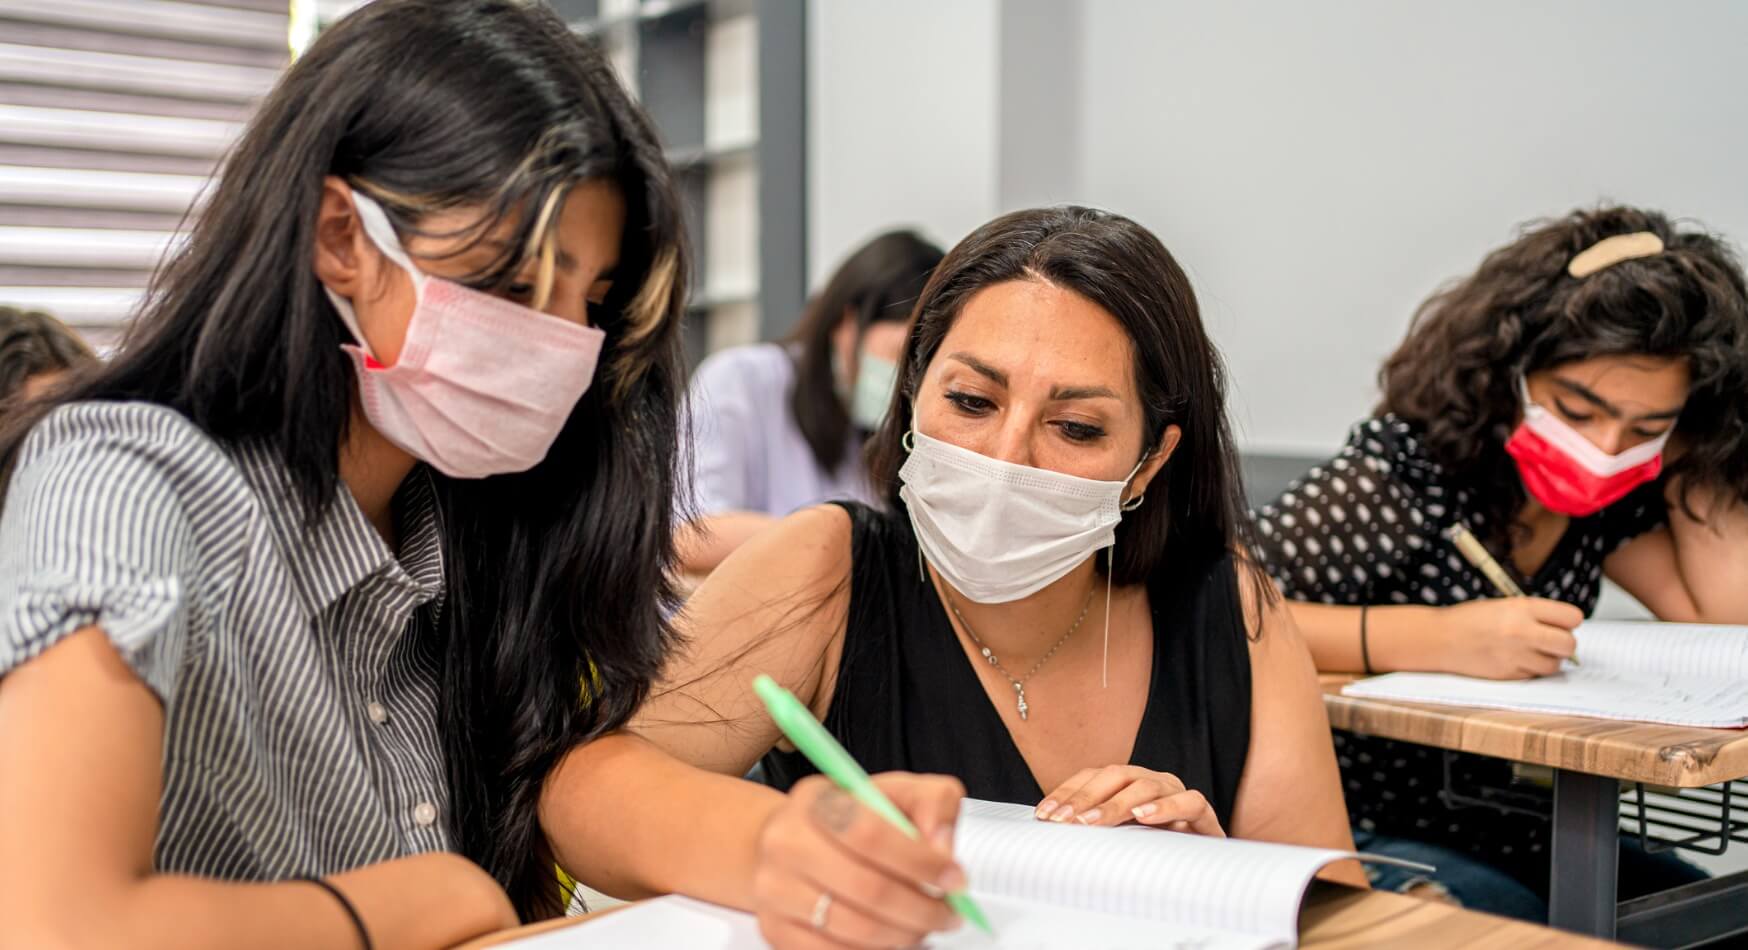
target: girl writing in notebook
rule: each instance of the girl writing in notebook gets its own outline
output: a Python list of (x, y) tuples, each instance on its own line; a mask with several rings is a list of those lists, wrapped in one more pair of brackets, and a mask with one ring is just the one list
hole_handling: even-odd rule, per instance
[(677, 207), (656, 137), (598, 54), (543, 5), (506, 0), (377, 0), (326, 31), (263, 102), (115, 361), (33, 406), (0, 440), (8, 481), (0, 527), (0, 918), (9, 947), (442, 947), (563, 906), (536, 810), (539, 783), (564, 748), (625, 720), (659, 666), (680, 381), (677, 326), (684, 264)]
[[(1748, 298), (1738, 260), (1720, 240), (1649, 211), (1623, 207), (1581, 212), (1536, 227), (1486, 258), (1475, 273), (1424, 303), (1407, 338), (1382, 369), (1383, 398), (1377, 415), (1356, 425), (1346, 446), (1256, 513), (1260, 547), (1322, 671), (1442, 671), (1500, 679), (1552, 674), (1574, 650), (1573, 628), (1594, 608), (1605, 576), (1635, 595), (1662, 620), (1748, 623)], [(1546, 916), (1546, 820), (1445, 806), (1442, 754), (1418, 746), (1337, 733), (1348, 798), (1362, 848), (1418, 857), (1441, 868), (1440, 882), (1471, 906), (1532, 918)], [(1699, 876), (1688, 864), (1626, 848), (1621, 856), (1622, 896)], [(1465, 756), (1451, 773), (1458, 792), (1510, 782), (1498, 762)], [(1465, 559), (1447, 535), (1458, 525), (1471, 532), (1510, 575), (1502, 585)], [(1528, 596), (1497, 597), (1513, 585)]]
[[(693, 596), (681, 621), (690, 638), (632, 728), (574, 752), (547, 785), (543, 806), (562, 861), (583, 868), (586, 883), (616, 895), (675, 891), (757, 912), (766, 936), (779, 947), (908, 946), (951, 921), (939, 895), (964, 883), (947, 855), (960, 795), (1033, 805), (1040, 820), (1102, 825), (1130, 824), (1346, 848), (1349, 838), (1317, 683), (1292, 619), (1247, 554), (1221, 368), (1185, 274), (1152, 233), (1119, 216), (1077, 207), (1012, 213), (979, 229), (947, 254), (919, 298), (890, 414), (873, 441), (873, 472), (890, 510), (847, 503), (801, 511), (738, 550)], [(927, 834), (916, 844), (846, 798), (785, 749), (750, 685), (763, 671), (797, 694), (870, 771), (937, 774), (883, 776), (879, 781)], [(740, 778), (761, 761), (774, 790)]]

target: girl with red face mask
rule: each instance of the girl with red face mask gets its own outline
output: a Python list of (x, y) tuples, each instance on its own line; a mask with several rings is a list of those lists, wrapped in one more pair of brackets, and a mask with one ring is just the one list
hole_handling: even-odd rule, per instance
[[(1346, 446), (1254, 513), (1261, 550), (1323, 672), (1438, 671), (1507, 679), (1553, 674), (1575, 647), (1572, 630), (1595, 608), (1603, 578), (1613, 579), (1664, 620), (1748, 623), (1748, 295), (1739, 261), (1718, 237), (1675, 225), (1657, 212), (1622, 207), (1580, 212), (1530, 228), (1514, 243), (1490, 254), (1474, 274), (1428, 299), (1380, 375), (1384, 395), (1375, 416), (1356, 425)], [(1442, 869), (1435, 882), (1469, 905), (1521, 917), (1546, 916), (1546, 819), (1447, 806), (1437, 794), (1446, 784), (1441, 754), (1419, 746), (1338, 732), (1335, 740), (1359, 846), (1417, 857)], [(1674, 859), (1622, 848), (1621, 897), (1694, 878), (1700, 872)], [(1482, 540), (1527, 596), (1498, 598), (1493, 583), (1461, 556), (1446, 534), (1460, 524)], [(1450, 779), (1463, 789), (1511, 782), (1500, 761), (1463, 756)]]

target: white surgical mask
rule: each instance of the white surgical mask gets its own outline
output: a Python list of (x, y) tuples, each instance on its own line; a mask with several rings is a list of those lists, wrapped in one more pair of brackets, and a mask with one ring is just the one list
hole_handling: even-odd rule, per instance
[(912, 428), (909, 458), (900, 471), (901, 491), (921, 552), (951, 586), (973, 602), (995, 604), (1023, 599), (1060, 579), (1099, 550), (1115, 546), (1115, 526), (1121, 521), (1127, 487), (1141, 463), (1122, 481), (1100, 481), (1001, 461), (920, 434)]

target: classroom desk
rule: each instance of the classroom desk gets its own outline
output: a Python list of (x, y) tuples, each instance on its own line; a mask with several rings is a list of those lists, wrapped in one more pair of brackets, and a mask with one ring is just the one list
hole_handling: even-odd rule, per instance
[(1550, 923), (1564, 929), (1638, 944), (1655, 937), (1684, 944), (1690, 936), (1684, 929), (1731, 916), (1740, 921), (1748, 904), (1748, 871), (1625, 902), (1616, 901), (1621, 780), (1686, 789), (1748, 778), (1748, 731), (1668, 726), (1576, 717), (1363, 699), (1340, 696), (1340, 688), (1357, 677), (1346, 675), (1323, 675), (1325, 705), (1333, 728), (1548, 767), (1554, 770), (1551, 858), (1556, 872), (1550, 880)]
[[(1389, 893), (1318, 883), (1307, 896), (1300, 914), (1301, 948), (1305, 950), (1363, 950), (1410, 947), (1420, 950), (1439, 950), (1478, 947), (1536, 950), (1581, 950), (1613, 946), (1603, 941), (1457, 908), (1450, 905)], [(457, 950), (480, 950), (537, 933), (574, 926), (590, 918), (586, 916), (530, 925), (471, 941)]]

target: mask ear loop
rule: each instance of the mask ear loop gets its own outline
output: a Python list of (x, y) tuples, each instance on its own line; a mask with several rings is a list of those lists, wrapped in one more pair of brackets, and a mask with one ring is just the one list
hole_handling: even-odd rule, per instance
[[(901, 437), (901, 446), (908, 453), (914, 452), (914, 420), (913, 427), (905, 431)], [(927, 584), (928, 578), (919, 540), (917, 547), (917, 558), (919, 573), (919, 582)]]
[[(422, 298), (426, 277), (413, 263), (401, 243), (386, 213), (380, 205), (363, 192), (348, 188), (361, 229), (382, 254), (405, 271), (412, 283), (416, 299)], [(325, 288), (340, 317), (362, 350), (374, 360), (375, 356), (358, 322), (352, 302)]]
[[(1107, 549), (1107, 596), (1105, 606), (1102, 665), (1101, 670), (1101, 689), (1108, 689), (1109, 634), (1110, 630), (1112, 593), (1114, 581), (1114, 561), (1115, 539)], [(1145, 499), (1145, 491), (1133, 498), (1120, 503), (1119, 508), (1123, 513), (1132, 512), (1140, 508)], [(1150, 456), (1144, 456), (1125, 480), (1125, 483), (1133, 479)]]

